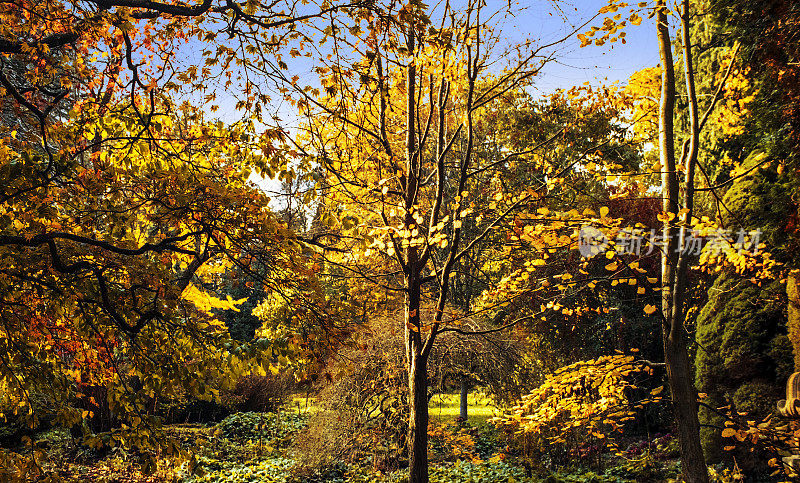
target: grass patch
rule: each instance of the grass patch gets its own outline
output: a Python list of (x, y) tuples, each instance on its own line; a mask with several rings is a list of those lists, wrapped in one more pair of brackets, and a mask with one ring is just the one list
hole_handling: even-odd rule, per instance
[[(460, 394), (455, 393), (453, 394), (437, 394), (432, 397), (429, 404), (429, 414), (431, 422), (438, 423), (452, 422), (459, 417), (460, 411)], [(491, 400), (478, 391), (473, 391), (468, 396), (468, 422), (473, 426), (486, 423), (488, 419), (499, 414), (494, 407)]]
[[(431, 422), (440, 423), (452, 422), (459, 417), (460, 409), (460, 393), (444, 393), (434, 395), (429, 402), (429, 414)], [(493, 405), (492, 400), (488, 398), (480, 391), (474, 391), (468, 395), (468, 420), (470, 424), (476, 425), (485, 423), (490, 418), (500, 414)], [(307, 399), (305, 395), (295, 395), (282, 410), (291, 413), (312, 415), (319, 409), (313, 396)]]
[(282, 410), (299, 414), (304, 414), (313, 415), (319, 409), (316, 403), (315, 397), (307, 397), (304, 393), (299, 395), (294, 395), (288, 403)]

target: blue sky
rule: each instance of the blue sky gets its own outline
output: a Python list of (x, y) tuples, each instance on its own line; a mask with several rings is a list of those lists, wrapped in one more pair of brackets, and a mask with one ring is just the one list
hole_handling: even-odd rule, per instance
[[(545, 66), (532, 88), (534, 93), (548, 94), (559, 88), (568, 88), (588, 81), (593, 84), (608, 83), (618, 80), (624, 82), (635, 72), (643, 68), (658, 65), (655, 25), (652, 19), (645, 19), (640, 26), (629, 25), (625, 28), (627, 44), (619, 42), (580, 48), (578, 39), (573, 35), (555, 48), (555, 59)], [(607, 0), (520, 0), (511, 4), (516, 17), (499, 20), (499, 34), (504, 45), (515, 45), (530, 39), (534, 45), (548, 43), (564, 37), (595, 15), (599, 9), (608, 4)], [(227, 122), (240, 118), (234, 107), (235, 103), (231, 92), (226, 92), (223, 86), (214, 84), (209, 80), (208, 90), (217, 92), (220, 110), (214, 114)], [(317, 76), (312, 72), (314, 58), (301, 57), (293, 60), (286, 56), (292, 75), (298, 75), (302, 85), (317, 85)], [(201, 54), (202, 44), (191, 42), (179, 50), (180, 62), (186, 65), (201, 65), (203, 58)], [(509, 0), (487, 0), (486, 11), (496, 11), (506, 5)], [(589, 25), (601, 25), (604, 15), (600, 15)], [(441, 5), (444, 0), (427, 0), (433, 5)], [(285, 112), (286, 107), (275, 104), (273, 109)], [(465, 0), (450, 0), (455, 6)], [(282, 112), (281, 117), (290, 122), (288, 118)]]
[[(580, 43), (574, 35), (560, 47), (556, 59), (545, 67), (535, 86), (540, 92), (548, 93), (560, 88), (568, 88), (588, 81), (594, 84), (619, 80), (624, 82), (635, 72), (643, 68), (657, 65), (659, 61), (655, 25), (652, 19), (645, 19), (640, 26), (627, 25), (626, 30), (626, 45), (619, 42), (596, 46), (579, 47)], [(527, 37), (547, 41), (559, 38), (591, 18), (599, 9), (608, 4), (607, 0), (568, 0), (555, 2), (547, 0), (531, 0), (517, 2), (522, 10), (519, 16), (504, 31), (511, 42), (522, 40)], [(602, 15), (589, 25), (602, 25)], [(490, 4), (501, 0), (487, 0)]]
[[(643, 68), (657, 65), (659, 60), (654, 19), (645, 19), (640, 26), (627, 25), (626, 30), (626, 45), (619, 42), (580, 48), (580, 42), (574, 34), (555, 48), (554, 60), (548, 63), (537, 78), (532, 88), (534, 93), (546, 95), (560, 88), (568, 88), (588, 82), (595, 85), (617, 81), (625, 82), (633, 73)], [(594, 16), (600, 8), (608, 4), (607, 0), (531, 0), (516, 2), (517, 14), (512, 18), (505, 18), (500, 23), (499, 34), (503, 45), (515, 45), (530, 39), (535, 44), (545, 44), (565, 37)], [(299, 58), (290, 63), (291, 70), (300, 77), (300, 84), (317, 84), (315, 75), (311, 70), (314, 64), (313, 58)], [(291, 128), (293, 109), (277, 104), (272, 108), (278, 111), (285, 127)], [(217, 114), (223, 117), (236, 116), (232, 103), (223, 101)], [(280, 186), (275, 180), (254, 180), (266, 190), (271, 192)], [(489, 11), (506, 5), (506, 0), (486, 0)], [(602, 25), (604, 14), (591, 21), (589, 25)]]

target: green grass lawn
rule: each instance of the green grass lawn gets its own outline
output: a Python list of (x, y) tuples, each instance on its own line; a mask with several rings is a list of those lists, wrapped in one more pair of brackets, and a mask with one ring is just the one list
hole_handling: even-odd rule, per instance
[(295, 394), (292, 398), (286, 409), (287, 410), (300, 414), (308, 413), (312, 414), (317, 411), (316, 400), (313, 396), (307, 398), (305, 395), (299, 395)]
[[(459, 416), (460, 408), (460, 393), (437, 394), (432, 397), (429, 404), (429, 412), (431, 423), (452, 422)], [(474, 391), (469, 394), (468, 401), (469, 406), (468, 411), (470, 425), (475, 425), (484, 423), (490, 418), (499, 414), (492, 405), (492, 401), (480, 392)], [(303, 395), (295, 395), (286, 410), (296, 413), (314, 413), (317, 409), (314, 396), (308, 399)]]
[[(438, 394), (433, 396), (430, 401), (429, 408), (430, 419), (432, 423), (451, 422), (455, 420), (459, 415), (460, 411), (460, 396), (457, 392), (453, 394)], [(485, 397), (482, 393), (476, 391), (469, 393), (468, 399), (468, 420), (471, 425), (477, 425), (485, 423), (490, 418), (498, 414), (496, 409), (492, 405), (491, 400)]]

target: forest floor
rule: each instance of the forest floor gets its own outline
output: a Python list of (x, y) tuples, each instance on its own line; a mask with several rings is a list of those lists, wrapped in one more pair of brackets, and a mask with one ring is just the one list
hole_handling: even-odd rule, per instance
[[(109, 483), (154, 483), (158, 482), (213, 483), (365, 482), (392, 483), (405, 481), (405, 471), (381, 472), (367, 461), (360, 465), (339, 464), (324, 471), (298, 477), (292, 447), (294, 438), (304, 429), (309, 418), (317, 409), (312, 398), (295, 397), (282, 413), (236, 413), (215, 424), (183, 424), (166, 426), (165, 432), (178, 443), (188, 456), (180, 459), (151, 455), (156, 463), (155, 471), (146, 476), (141, 471), (142, 456), (119, 450), (99, 452), (75, 445), (67, 431), (54, 429), (36, 435), (34, 445), (44, 449), (42, 466), (65, 481)], [(507, 447), (487, 420), (497, 414), (488, 399), (475, 392), (469, 399), (469, 420), (466, 424), (455, 422), (459, 412), (459, 397), (456, 393), (433, 396), (430, 403), (431, 426), (431, 483), (450, 482), (620, 483), (669, 481), (676, 476), (676, 442), (664, 436), (645, 445), (641, 442), (628, 443), (629, 453), (627, 457), (576, 455), (573, 465), (552, 471), (543, 470), (543, 461), (532, 465)], [(538, 466), (538, 475), (529, 469)], [(635, 449), (645, 447), (653, 450), (641, 451)]]

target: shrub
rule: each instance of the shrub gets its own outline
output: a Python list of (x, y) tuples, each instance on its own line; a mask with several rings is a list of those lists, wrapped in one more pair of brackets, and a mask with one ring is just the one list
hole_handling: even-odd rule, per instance
[(459, 481), (468, 482), (493, 483), (503, 483), (513, 481), (521, 483), (537, 481), (526, 476), (526, 472), (523, 468), (511, 465), (501, 461), (495, 462), (490, 462), (474, 463), (466, 461), (459, 461), (450, 466), (435, 466), (430, 469), (430, 483), (436, 483), (455, 482)]
[(162, 402), (157, 409), (157, 414), (162, 417), (163, 421), (168, 424), (173, 424), (196, 423), (205, 424), (219, 422), (232, 413), (231, 409), (222, 403), (215, 401), (208, 401), (193, 398), (189, 399), (177, 400), (167, 402)]
[(459, 427), (454, 424), (431, 424), (428, 429), (429, 439), (429, 453), (433, 455), (432, 461), (456, 461), (465, 459), (470, 461), (479, 459), (475, 451), (475, 441), (469, 431), (469, 428), (463, 427)]
[(269, 444), (274, 446), (288, 443), (289, 439), (305, 427), (308, 420), (307, 416), (290, 413), (266, 413), (247, 412), (230, 415), (217, 425), (214, 432), (215, 436), (241, 442), (251, 440), (263, 440)]
[(206, 424), (219, 422), (233, 413), (238, 412), (276, 412), (283, 406), (291, 394), (293, 383), (291, 376), (282, 375), (278, 376), (264, 376), (248, 375), (240, 378), (233, 389), (227, 391), (223, 390), (219, 399), (208, 401), (184, 396), (170, 400), (157, 400), (152, 404), (156, 414), (162, 417), (165, 423), (169, 424), (182, 423), (197, 423)]
[(628, 422), (634, 420), (637, 414), (645, 405), (661, 398), (640, 392), (633, 383), (635, 378), (651, 372), (648, 368), (637, 363), (632, 356), (619, 355), (602, 357), (569, 365), (548, 376), (544, 384), (522, 398), (521, 402), (508, 413), (494, 420), (505, 432), (509, 439), (530, 465), (538, 466), (549, 460), (558, 465), (573, 462), (577, 458), (596, 457), (599, 463), (599, 456), (613, 433), (620, 432)]
[(398, 336), (390, 320), (375, 321), (370, 330), (362, 334), (353, 347), (340, 351), (341, 358), (328, 366), (324, 385), (317, 396), (318, 410), (309, 421), (308, 429), (299, 435), (295, 446), (300, 465), (307, 474), (320, 473), (340, 462), (362, 462), (367, 459), (378, 469), (391, 470), (400, 466), (406, 454), (406, 440), (408, 407), (402, 336)]
[(700, 312), (697, 322), (697, 338), (699, 347), (695, 361), (696, 384), (699, 391), (708, 395), (700, 409), (701, 436), (707, 461), (715, 464), (723, 459), (721, 429), (724, 419), (716, 409), (733, 404), (733, 411), (750, 412), (752, 417), (760, 419), (771, 413), (782, 392), (787, 374), (787, 364), (793, 361), (787, 358), (787, 338), (779, 332), (785, 330), (784, 306), (778, 299), (784, 287), (776, 281), (759, 287), (734, 275), (724, 274), (717, 279), (709, 293), (709, 300)]
[(233, 391), (224, 397), (226, 405), (234, 408), (239, 411), (250, 412), (276, 412), (283, 406), (291, 394), (294, 387), (291, 377), (287, 375), (266, 376), (248, 375), (239, 379)]
[(198, 457), (192, 468), (195, 474), (188, 475), (180, 481), (188, 483), (286, 483), (290, 468), (295, 464), (292, 460), (284, 458), (266, 458), (256, 459), (244, 462), (237, 462), (223, 461), (208, 457)]
[(297, 433), (305, 427), (308, 418), (304, 415), (246, 412), (231, 415), (212, 428), (210, 440), (203, 443), (198, 454), (182, 468), (185, 483), (282, 483), (287, 481), (296, 462), (284, 456), (279, 450), (286, 448)]

